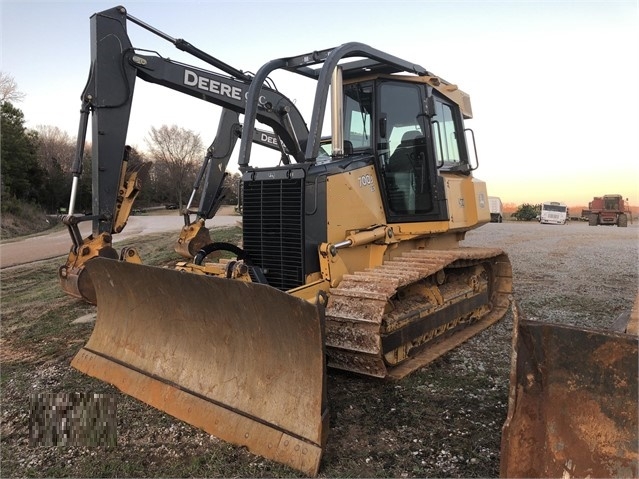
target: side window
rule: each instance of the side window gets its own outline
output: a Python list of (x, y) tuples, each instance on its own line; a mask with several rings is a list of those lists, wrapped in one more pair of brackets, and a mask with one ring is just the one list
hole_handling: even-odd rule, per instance
[(372, 91), (372, 85), (360, 84), (347, 85), (344, 89), (344, 140), (349, 141), (354, 149), (368, 148), (372, 148), (371, 125)]
[(455, 113), (451, 106), (448, 104), (436, 99), (436, 115), (432, 120), (432, 130), (438, 164), (447, 163), (460, 163), (459, 144), (460, 132), (458, 132), (457, 125), (455, 121)]

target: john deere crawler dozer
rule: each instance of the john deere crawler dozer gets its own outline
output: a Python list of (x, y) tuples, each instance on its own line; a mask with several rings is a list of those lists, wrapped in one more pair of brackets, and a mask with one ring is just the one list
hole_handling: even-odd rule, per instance
[[(509, 259), (500, 249), (459, 247), (466, 232), (490, 221), (486, 186), (472, 175), (477, 164), (472, 131), (464, 128), (464, 120), (472, 116), (469, 97), (455, 86), (417, 65), (357, 42), (266, 62), (253, 77), (128, 15), (122, 6), (93, 15), (91, 19), (92, 62), (89, 82), (83, 94), (75, 177), (67, 221), (73, 244), (67, 263), (59, 269), (64, 290), (98, 305), (98, 316), (92, 337), (71, 363), (78, 369), (113, 384), (125, 392), (213, 434), (312, 475), (317, 473), (328, 430), (324, 365), (382, 378), (402, 378), (500, 319), (508, 308), (512, 280)], [(137, 77), (221, 106), (224, 112), (216, 138), (208, 152), (201, 198), (194, 223), (187, 219), (177, 250), (188, 258), (171, 269), (144, 266), (134, 247), (115, 252), (111, 237), (123, 229), (140, 185), (139, 168), (127, 167), (126, 134)], [(203, 225), (219, 204), (222, 179), (235, 142), (240, 136), (239, 169), (242, 175), (242, 245), (212, 243)], [(127, 34), (127, 21), (137, 24), (223, 72), (211, 72), (134, 49)], [(316, 81), (313, 110), (308, 125), (292, 101), (270, 85), (269, 78), (276, 69)], [(92, 117), (93, 214), (85, 218), (73, 214), (89, 113)], [(256, 120), (273, 130), (271, 143), (281, 151), (280, 165), (259, 168), (251, 165)], [(207, 261), (207, 256), (218, 249), (229, 249), (237, 259), (223, 262)], [(331, 136), (321, 137), (327, 105), (331, 105)], [(92, 220), (92, 235), (82, 238), (78, 221)]]

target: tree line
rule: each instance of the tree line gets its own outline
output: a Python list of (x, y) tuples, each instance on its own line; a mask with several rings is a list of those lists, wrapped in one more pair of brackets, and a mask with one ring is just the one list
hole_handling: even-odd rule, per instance
[[(52, 214), (64, 211), (69, 202), (73, 174), (72, 169), (76, 153), (76, 141), (56, 126), (42, 125), (32, 129), (25, 128), (24, 113), (9, 100), (16, 98), (5, 87), (6, 76), (0, 73), (1, 113), (1, 165), (1, 197), (2, 211), (9, 211), (21, 201), (38, 205), (46, 212)], [(203, 161), (205, 150), (200, 135), (177, 126), (164, 125), (158, 128), (152, 127), (146, 140), (148, 151), (144, 153), (133, 148), (129, 152), (129, 166), (149, 161), (151, 165), (142, 181), (143, 186), (135, 206), (141, 208), (159, 205), (175, 205), (182, 209), (192, 190), (194, 180)], [(91, 147), (87, 143), (83, 156), (83, 171), (76, 199), (76, 212), (90, 213), (92, 208), (91, 175)], [(228, 190), (226, 202), (234, 205), (237, 201), (237, 190), (233, 185), (239, 181), (239, 173), (227, 177)]]

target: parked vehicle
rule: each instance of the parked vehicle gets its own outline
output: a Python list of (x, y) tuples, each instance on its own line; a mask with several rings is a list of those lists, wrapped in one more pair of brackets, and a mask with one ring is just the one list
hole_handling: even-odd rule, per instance
[(503, 207), (501, 199), (498, 197), (488, 197), (490, 215), (491, 217), (491, 222), (495, 222), (500, 223), (503, 221)]
[(569, 209), (564, 203), (556, 202), (546, 202), (541, 205), (540, 215), (539, 220), (541, 224), (555, 224), (564, 225), (569, 219)]
[(612, 194), (601, 197), (594, 197), (589, 204), (589, 210), (582, 210), (582, 216), (588, 218), (589, 226), (606, 225), (615, 225), (619, 227), (627, 227), (628, 219), (631, 214), (627, 201), (619, 194)]

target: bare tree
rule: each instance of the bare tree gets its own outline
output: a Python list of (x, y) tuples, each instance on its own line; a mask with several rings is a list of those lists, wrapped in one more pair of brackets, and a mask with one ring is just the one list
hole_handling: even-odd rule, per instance
[(230, 205), (239, 205), (239, 199), (238, 197), (240, 192), (241, 176), (238, 172), (234, 173), (230, 173), (225, 177), (223, 186), (225, 190), (225, 199), (224, 203)]
[(22, 101), (26, 95), (18, 90), (18, 86), (13, 77), (4, 72), (0, 71), (0, 104), (6, 102), (11, 102), (13, 103)]
[(182, 208), (184, 202), (183, 193), (189, 190), (203, 157), (204, 149), (200, 135), (175, 125), (170, 126), (164, 125), (157, 129), (153, 126), (148, 136), (145, 140), (149, 149), (149, 157), (155, 161), (158, 172), (165, 172), (163, 178), (164, 187), (171, 193), (170, 197), (175, 198), (175, 202)]
[(45, 125), (38, 125), (35, 129), (38, 135), (38, 159), (41, 165), (50, 172), (52, 167), (56, 164), (66, 173), (70, 172), (75, 154), (75, 143), (68, 133), (55, 126)]

